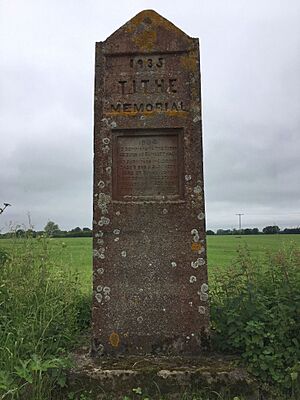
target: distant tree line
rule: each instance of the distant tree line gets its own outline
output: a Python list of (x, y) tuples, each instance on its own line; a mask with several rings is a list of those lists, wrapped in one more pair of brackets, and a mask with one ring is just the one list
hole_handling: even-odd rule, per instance
[[(57, 238), (92, 237), (92, 230), (87, 227), (79, 228), (81, 227), (76, 227), (68, 231), (66, 230), (60, 230), (59, 225), (49, 220), (44, 228), (45, 229), (40, 231), (36, 231), (32, 229), (22, 229), (20, 228), (13, 232), (8, 232), (0, 235), (0, 239), (9, 238), (16, 236), (21, 237), (29, 236), (34, 237), (45, 235), (49, 237)], [(246, 228), (241, 230), (235, 229), (218, 229), (216, 232), (212, 230), (207, 230), (206, 233), (208, 235), (247, 235), (270, 234), (300, 234), (300, 227), (294, 228), (286, 228), (282, 230), (277, 226), (267, 226), (260, 231), (258, 228)]]
[(33, 237), (43, 236), (45, 235), (49, 237), (57, 238), (80, 237), (92, 237), (92, 231), (90, 228), (86, 227), (83, 228), (77, 227), (68, 231), (66, 230), (61, 230), (57, 224), (52, 221), (48, 221), (44, 229), (40, 231), (36, 231), (32, 229), (22, 229), (20, 228), (13, 232), (8, 232), (0, 235), (0, 239), (3, 238), (10, 238), (15, 236), (20, 237), (30, 236)]
[(260, 231), (258, 228), (247, 228), (239, 230), (237, 229), (218, 229), (216, 232), (212, 230), (207, 230), (206, 234), (209, 235), (247, 235), (268, 234), (300, 234), (300, 227), (294, 228), (286, 228), (282, 230), (277, 226), (276, 225), (274, 226), (267, 226)]

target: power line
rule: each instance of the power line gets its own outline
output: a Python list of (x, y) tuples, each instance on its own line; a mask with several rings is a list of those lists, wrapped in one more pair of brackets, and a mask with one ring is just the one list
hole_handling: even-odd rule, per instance
[(275, 213), (248, 213), (247, 211), (247, 216), (271, 216), (275, 217), (280, 216), (289, 216), (300, 215), (300, 213), (285, 213), (287, 214), (279, 213), (281, 214)]

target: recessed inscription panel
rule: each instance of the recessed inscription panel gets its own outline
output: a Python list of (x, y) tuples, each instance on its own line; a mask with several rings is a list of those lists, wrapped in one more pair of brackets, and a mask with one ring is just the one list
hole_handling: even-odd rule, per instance
[(174, 199), (179, 198), (181, 194), (180, 175), (180, 156), (181, 150), (179, 133), (148, 132), (144, 133), (136, 132), (136, 134), (132, 133), (128, 134), (117, 133), (114, 142), (114, 198), (121, 200), (129, 200), (137, 198), (170, 198)]

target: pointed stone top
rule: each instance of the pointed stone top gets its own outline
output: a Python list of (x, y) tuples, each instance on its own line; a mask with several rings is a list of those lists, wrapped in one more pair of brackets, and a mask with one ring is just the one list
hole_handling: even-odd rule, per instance
[(153, 10), (143, 10), (116, 31), (104, 41), (105, 47), (105, 52), (110, 53), (140, 53), (171, 52), (187, 51), (194, 47), (194, 39), (191, 38), (169, 21)]

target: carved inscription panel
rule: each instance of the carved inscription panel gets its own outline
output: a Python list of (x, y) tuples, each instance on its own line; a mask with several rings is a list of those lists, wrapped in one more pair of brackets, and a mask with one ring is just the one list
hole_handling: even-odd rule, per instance
[(181, 137), (180, 132), (166, 130), (166, 133), (153, 131), (144, 133), (140, 131), (128, 133), (116, 133), (114, 139), (114, 158), (113, 162), (114, 174), (114, 198), (121, 200), (140, 198), (150, 199), (155, 198), (168, 198), (175, 199), (181, 197)]
[(107, 56), (106, 61), (105, 92), (104, 113), (114, 115), (124, 113), (128, 114), (133, 113), (158, 112), (188, 112), (190, 107), (189, 98), (188, 71), (182, 67), (187, 57), (185, 53), (181, 54), (167, 54), (143, 56), (135, 56), (131, 57), (127, 55)]

